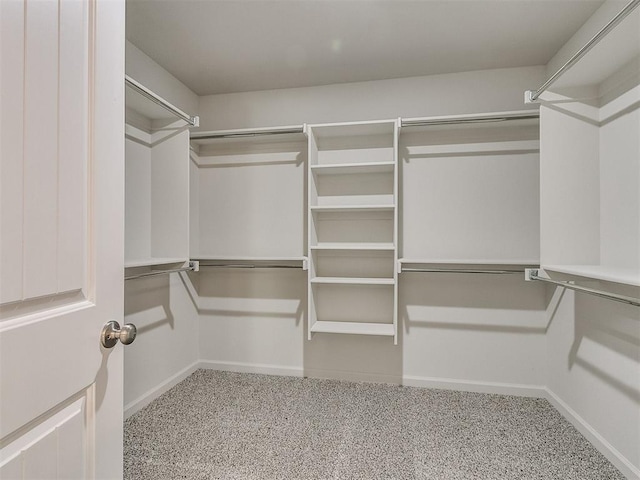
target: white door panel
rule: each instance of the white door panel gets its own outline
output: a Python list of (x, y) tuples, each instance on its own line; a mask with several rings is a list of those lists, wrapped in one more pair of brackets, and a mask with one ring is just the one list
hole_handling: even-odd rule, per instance
[(123, 321), (124, 83), (124, 0), (0, 0), (1, 67), (0, 262), (0, 479), (122, 478), (122, 344), (110, 350), (100, 346), (100, 328), (109, 320)]

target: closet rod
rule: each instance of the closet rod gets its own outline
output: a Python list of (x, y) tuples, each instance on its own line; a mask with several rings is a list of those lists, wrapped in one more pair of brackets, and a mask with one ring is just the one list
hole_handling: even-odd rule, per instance
[(535, 91), (526, 91), (526, 103), (535, 102), (541, 94), (564, 73), (576, 63), (600, 41), (605, 36), (612, 30), (640, 4), (640, 0), (631, 0), (621, 11), (598, 32), (560, 68), (540, 87)]
[(199, 116), (191, 116), (167, 101), (132, 78), (125, 74), (125, 84), (146, 98), (187, 122), (190, 125), (195, 127), (199, 126)]
[(576, 291), (594, 295), (603, 298), (635, 306), (640, 306), (640, 299), (606, 292), (586, 287), (576, 285), (568, 282), (558, 281), (543, 277), (538, 276), (539, 271), (536, 269), (526, 269), (525, 274), (527, 280), (535, 280), (540, 281)]
[(276, 264), (266, 264), (262, 265), (254, 264), (213, 264), (209, 265), (200, 263), (200, 268), (242, 268), (257, 269), (261, 268), (270, 269), (276, 268), (293, 269), (303, 269), (302, 265), (298, 266), (294, 265)]
[(476, 274), (522, 274), (526, 269), (510, 270), (499, 270), (477, 269), (452, 269), (430, 268), (420, 268), (422, 267), (414, 268), (408, 268), (402, 267), (400, 274), (401, 273), (408, 272), (431, 273), (453, 273)]
[(295, 126), (293, 127), (285, 127), (269, 129), (241, 130), (233, 131), (234, 130), (213, 132), (195, 132), (191, 134), (190, 139), (193, 140), (205, 140), (231, 138), (236, 138), (257, 137), (273, 135), (291, 134), (304, 133), (304, 126)]
[(124, 277), (124, 281), (129, 280), (158, 275), (168, 274), (181, 272), (188, 271), (194, 271), (196, 267), (192, 266), (188, 266), (190, 267), (185, 267), (181, 268), (166, 270), (154, 270), (147, 272), (139, 274)]
[(427, 119), (401, 119), (401, 127), (431, 126), (464, 124), (471, 123), (482, 123), (499, 122), (513, 120), (539, 119), (539, 112), (535, 111), (529, 112), (508, 113), (502, 114), (478, 115), (454, 117), (446, 117)]

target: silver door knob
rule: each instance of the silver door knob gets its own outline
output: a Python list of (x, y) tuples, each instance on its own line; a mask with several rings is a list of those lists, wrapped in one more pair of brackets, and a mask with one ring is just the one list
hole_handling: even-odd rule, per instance
[(105, 324), (101, 332), (101, 343), (106, 348), (111, 348), (115, 346), (118, 340), (125, 345), (129, 345), (135, 340), (137, 333), (137, 329), (135, 325), (131, 324), (126, 324), (121, 328), (118, 322), (112, 320)]

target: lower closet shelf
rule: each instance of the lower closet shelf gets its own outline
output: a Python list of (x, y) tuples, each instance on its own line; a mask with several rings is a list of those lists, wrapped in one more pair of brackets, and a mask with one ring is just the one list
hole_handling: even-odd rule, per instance
[(364, 278), (344, 277), (314, 277), (309, 281), (313, 284), (330, 284), (361, 285), (394, 285), (396, 281), (392, 278), (388, 278), (368, 277)]
[(381, 323), (347, 322), (325, 321), (316, 321), (311, 327), (311, 333), (329, 333), (352, 334), (368, 335), (391, 336), (395, 336), (395, 329), (393, 324)]

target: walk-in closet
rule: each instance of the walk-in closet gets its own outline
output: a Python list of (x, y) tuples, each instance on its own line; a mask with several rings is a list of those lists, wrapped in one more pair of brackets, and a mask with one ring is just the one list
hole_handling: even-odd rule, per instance
[(640, 479), (640, 0), (427, 0), (299, 1), (1, 0), (2, 114), (0, 340), (0, 479), (319, 479)]

